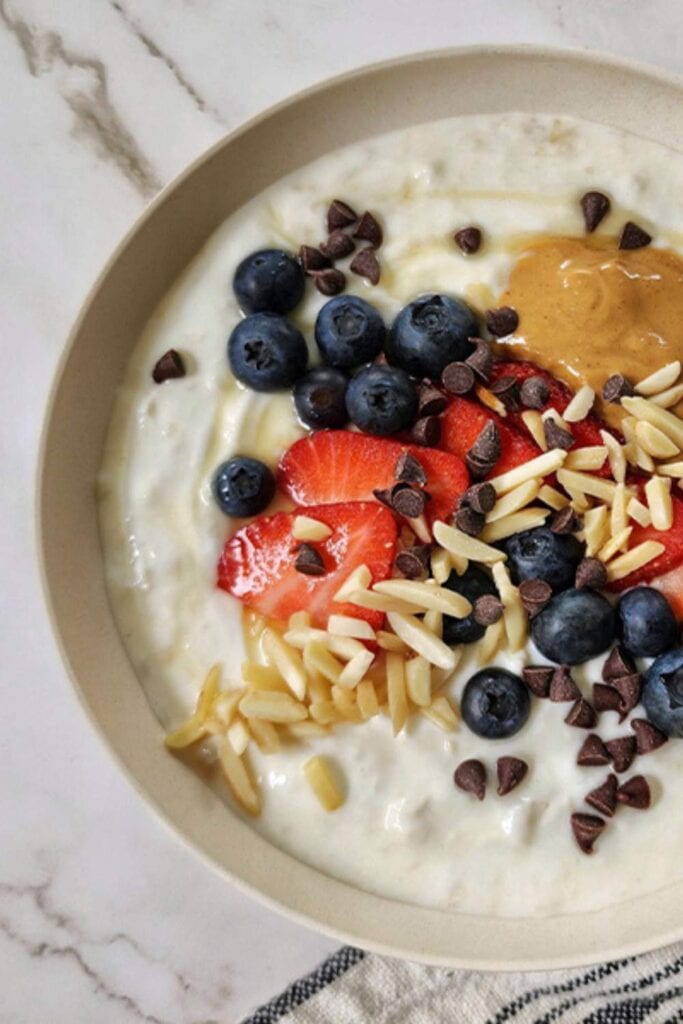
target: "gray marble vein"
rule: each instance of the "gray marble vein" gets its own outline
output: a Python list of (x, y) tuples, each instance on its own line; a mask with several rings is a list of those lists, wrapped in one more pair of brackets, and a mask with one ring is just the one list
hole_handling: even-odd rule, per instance
[(0, 0), (0, 20), (15, 37), (24, 55), (30, 74), (38, 78), (60, 67), (81, 72), (70, 84), (68, 76), (58, 84), (59, 92), (75, 116), (74, 134), (90, 143), (100, 157), (113, 163), (145, 198), (150, 198), (162, 187), (162, 183), (115, 108), (108, 93), (107, 71), (101, 60), (74, 53), (67, 49), (58, 33), (39, 29), (20, 17), (5, 0)]

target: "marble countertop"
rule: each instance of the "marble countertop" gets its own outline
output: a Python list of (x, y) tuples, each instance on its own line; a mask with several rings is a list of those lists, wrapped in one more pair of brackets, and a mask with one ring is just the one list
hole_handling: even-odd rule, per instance
[[(0, 449), (3, 461), (0, 618), (3, 624), (4, 724), (0, 739), (0, 1024), (79, 1024), (96, 1020), (110, 1024), (230, 1024), (313, 966), (336, 944), (265, 909), (218, 878), (150, 816), (95, 737), (69, 688), (43, 609), (35, 565), (31, 506), (37, 441), (48, 388), (66, 334), (87, 289), (114, 245), (157, 190), (218, 137), (245, 118), (295, 90), (352, 66), (402, 53), (450, 44), (528, 42), (598, 48), (645, 60), (677, 72), (683, 65), (680, 5), (674, 0), (423, 0), (419, 5), (402, 0), (289, 0), (62, 0), (0, 0), (0, 70), (3, 98), (0, 115), (0, 217), (4, 231), (0, 300), (3, 316), (4, 393), (0, 409)], [(18, 380), (10, 384), (10, 368), (18, 369)]]

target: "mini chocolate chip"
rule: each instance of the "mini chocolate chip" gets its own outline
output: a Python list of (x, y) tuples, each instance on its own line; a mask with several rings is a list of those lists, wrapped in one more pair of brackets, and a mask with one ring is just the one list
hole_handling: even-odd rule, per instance
[(552, 702), (563, 702), (576, 701), (581, 699), (581, 694), (571, 674), (569, 666), (565, 665), (561, 665), (554, 669), (550, 682), (549, 697)]
[(425, 493), (406, 486), (397, 491), (396, 486), (392, 490), (392, 507), (399, 514), (408, 518), (415, 518), (421, 515), (424, 510), (426, 499)]
[(418, 445), (429, 447), (437, 447), (441, 438), (441, 421), (435, 416), (425, 416), (418, 419), (413, 426), (411, 432), (411, 439)]
[(322, 557), (318, 551), (308, 543), (302, 543), (298, 547), (294, 564), (295, 569), (302, 574), (314, 576), (322, 576), (325, 572), (325, 567)]
[(472, 368), (477, 376), (486, 383), (489, 379), (493, 368), (494, 358), (489, 342), (479, 338), (469, 338), (468, 341), (475, 346), (474, 351), (465, 359), (466, 364)]
[(456, 395), (465, 395), (471, 391), (475, 383), (475, 374), (473, 369), (465, 362), (452, 362), (445, 367), (442, 373), (442, 383), (449, 393)]
[(573, 435), (558, 424), (553, 417), (548, 417), (543, 423), (545, 441), (548, 449), (561, 449), (566, 451), (570, 449), (574, 443), (574, 439)]
[(619, 243), (619, 250), (630, 250), (642, 248), (648, 246), (652, 240), (652, 236), (641, 227), (632, 221), (627, 221), (623, 228)]
[(423, 467), (417, 458), (408, 451), (404, 451), (399, 457), (395, 465), (394, 474), (397, 481), (422, 485), (427, 484), (427, 477)]
[(375, 249), (369, 247), (359, 251), (353, 258), (348, 268), (354, 273), (365, 278), (373, 285), (377, 285), (379, 283), (381, 272), (380, 264), (376, 255)]
[(520, 408), (519, 397), (519, 387), (518, 382), (513, 376), (503, 375), (491, 384), (489, 389), (492, 394), (501, 401), (508, 411), (516, 411)]
[(576, 589), (582, 589), (586, 588), (598, 590), (604, 587), (607, 582), (607, 571), (603, 562), (596, 558), (592, 557), (588, 557), (581, 560), (577, 568), (575, 576), (575, 585)]
[(635, 733), (637, 754), (642, 755), (649, 754), (663, 745), (667, 742), (668, 737), (645, 719), (635, 719), (631, 721), (631, 727)]
[(491, 483), (487, 482), (481, 482), (470, 486), (462, 495), (459, 502), (461, 506), (468, 505), (476, 511), (485, 514), (491, 511), (496, 503), (497, 497), (495, 489)]
[(527, 408), (532, 409), (542, 409), (548, 402), (550, 395), (549, 387), (546, 381), (541, 377), (535, 375), (524, 380), (521, 384), (519, 392), (519, 397), (522, 405)]
[(330, 205), (327, 212), (327, 224), (328, 232), (331, 233), (336, 230), (351, 226), (357, 222), (358, 216), (350, 206), (341, 200), (335, 199)]
[(503, 337), (513, 333), (517, 328), (519, 324), (519, 318), (516, 310), (508, 306), (504, 306), (496, 309), (490, 309), (485, 312), (485, 322), (488, 329), (495, 337)]
[(423, 383), (419, 388), (418, 397), (418, 418), (422, 418), (426, 416), (436, 416), (443, 412), (447, 407), (448, 401), (442, 392), (427, 383)]
[(532, 693), (541, 698), (548, 698), (552, 678), (555, 670), (549, 666), (527, 666), (522, 669), (522, 678)]
[(617, 773), (621, 773), (627, 770), (632, 763), (636, 755), (636, 738), (630, 735), (617, 738), (606, 742), (605, 745), (612, 759), (614, 769)]
[(491, 594), (485, 594), (478, 597), (474, 600), (472, 615), (475, 622), (480, 625), (487, 627), (499, 621), (503, 613), (503, 605), (499, 598)]
[(329, 267), (331, 262), (328, 256), (324, 254), (320, 249), (302, 244), (299, 251), (299, 257), (303, 270), (307, 274)]
[(324, 255), (334, 260), (343, 259), (352, 253), (355, 248), (355, 243), (349, 234), (340, 229), (336, 229), (330, 233), (326, 241), (320, 244), (319, 249)]
[(581, 523), (571, 507), (567, 506), (566, 508), (560, 510), (553, 515), (550, 524), (550, 528), (553, 533), (560, 535), (568, 535), (573, 533), (581, 528)]
[(595, 842), (605, 827), (606, 822), (601, 818), (595, 815), (580, 813), (573, 813), (570, 819), (571, 827), (577, 844), (583, 853), (590, 854), (594, 852), (593, 848)]
[(392, 508), (392, 491), (390, 488), (386, 489), (373, 489), (373, 494), (378, 501), (390, 508)]
[(564, 720), (567, 725), (579, 728), (590, 729), (595, 726), (597, 719), (597, 715), (595, 710), (591, 704), (583, 698), (579, 698), (573, 705)]
[(528, 766), (526, 762), (518, 758), (511, 756), (503, 756), (497, 759), (498, 795), (502, 796), (506, 795), (518, 786), (528, 772)]
[(607, 711), (620, 711), (622, 702), (620, 694), (613, 686), (602, 683), (594, 683), (592, 695), (594, 706), (599, 713)]
[(479, 800), (483, 800), (485, 796), (486, 784), (486, 771), (485, 767), (481, 761), (474, 759), (470, 759), (463, 762), (455, 769), (454, 776), (455, 785), (462, 790), (472, 794)]
[(616, 775), (610, 773), (602, 784), (589, 792), (585, 798), (586, 802), (596, 809), (598, 812), (606, 817), (612, 817), (617, 805), (617, 799), (618, 781)]
[(489, 464), (492, 466), (497, 462), (501, 454), (501, 445), (500, 434), (496, 423), (491, 419), (480, 432), (469, 453), (477, 461)]
[(312, 271), (310, 275), (314, 279), (315, 286), (320, 293), (326, 296), (333, 296), (339, 294), (344, 290), (346, 283), (345, 275), (339, 270), (335, 268), (328, 268), (318, 271)]
[(357, 226), (353, 232), (354, 237), (368, 242), (375, 249), (380, 247), (383, 241), (383, 234), (382, 229), (379, 223), (372, 213), (365, 211), (362, 215)]
[(180, 378), (185, 376), (186, 371), (183, 359), (175, 349), (171, 349), (159, 358), (152, 371), (152, 376), (155, 383), (160, 384), (167, 380)]
[(466, 453), (465, 461), (471, 477), (476, 481), (483, 481), (493, 468), (494, 463), (483, 461), (470, 453)]
[(475, 537), (479, 535), (485, 526), (485, 515), (468, 506), (463, 506), (455, 513), (454, 520), (455, 526), (464, 533), (470, 536)]
[(631, 657), (620, 644), (616, 644), (610, 652), (602, 667), (602, 677), (604, 681), (609, 681), (636, 673), (635, 665)]
[(550, 600), (552, 596), (552, 588), (546, 581), (539, 579), (524, 580), (519, 586), (519, 595), (523, 606), (530, 618), (534, 618)]
[(640, 702), (641, 690), (641, 677), (639, 673), (633, 673), (633, 674), (620, 677), (611, 680), (611, 684), (619, 694), (621, 702), (619, 711), (623, 720)]
[(597, 734), (592, 733), (587, 736), (582, 745), (577, 756), (577, 764), (580, 766), (602, 766), (608, 764), (610, 760), (610, 754), (603, 742)]
[(598, 191), (587, 191), (581, 199), (581, 206), (584, 218), (587, 233), (593, 233), (610, 210), (610, 200), (606, 195)]
[(636, 775), (625, 781), (619, 788), (617, 794), (617, 798), (618, 802), (635, 809), (646, 809), (650, 807), (651, 801), (651, 794), (650, 787), (645, 777), (641, 775)]
[(425, 579), (428, 573), (429, 557), (429, 545), (421, 545), (401, 551), (396, 557), (394, 564), (398, 571), (407, 579)]
[(481, 246), (482, 238), (482, 233), (480, 229), (474, 226), (469, 226), (459, 229), (453, 236), (456, 244), (465, 255), (471, 255), (477, 252)]
[(610, 376), (603, 385), (602, 396), (605, 401), (612, 404), (619, 404), (623, 397), (632, 397), (635, 393), (635, 389), (629, 380), (621, 374), (617, 373)]

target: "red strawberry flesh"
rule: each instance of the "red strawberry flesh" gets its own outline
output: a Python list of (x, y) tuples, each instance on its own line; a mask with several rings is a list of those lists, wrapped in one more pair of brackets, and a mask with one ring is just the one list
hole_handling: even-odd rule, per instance
[(494, 422), (498, 428), (501, 444), (501, 456), (489, 475), (494, 476), (516, 467), (540, 455), (540, 450), (529, 436), (528, 431), (524, 434), (492, 411), (476, 402), (463, 398), (452, 398), (442, 420), (441, 446), (449, 452), (464, 458), (488, 422)]
[[(629, 550), (648, 540), (663, 544), (665, 549), (662, 553), (638, 570), (611, 584), (609, 590), (621, 591), (639, 584), (653, 582), (653, 586), (658, 585), (653, 581), (668, 574), (683, 563), (683, 501), (676, 496), (672, 496), (673, 524), (669, 530), (659, 531), (652, 526), (644, 527), (635, 524), (629, 540)], [(666, 586), (671, 590), (675, 589), (675, 577), (658, 587), (666, 593), (662, 587)]]

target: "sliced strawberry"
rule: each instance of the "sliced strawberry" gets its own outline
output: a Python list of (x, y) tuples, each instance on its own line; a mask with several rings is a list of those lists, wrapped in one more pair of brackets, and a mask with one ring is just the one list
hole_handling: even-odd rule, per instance
[(495, 422), (498, 428), (501, 442), (501, 456), (490, 475), (497, 475), (522, 464), (539, 455), (540, 450), (527, 434), (523, 434), (500, 417), (482, 405), (464, 398), (452, 398), (442, 420), (441, 446), (446, 450), (463, 458), (475, 442), (486, 424), (491, 421)]
[(610, 589), (618, 592), (643, 583), (647, 583), (665, 575), (669, 575), (671, 571), (682, 565), (683, 561), (683, 500), (673, 495), (673, 525), (668, 531), (659, 531), (651, 527), (643, 527), (635, 525), (629, 540), (629, 548), (632, 548), (647, 540), (657, 541), (665, 546), (665, 550), (658, 556), (640, 569), (610, 585)]
[(420, 462), (427, 476), (425, 488), (432, 498), (426, 506), (429, 520), (446, 518), (454, 511), (458, 498), (469, 485), (468, 471), (461, 459), (440, 450), (416, 446), (354, 432), (342, 431), (319, 431), (293, 444), (282, 456), (278, 473), (278, 485), (299, 505), (340, 502), (374, 500), (373, 490), (390, 488), (395, 481), (395, 466), (402, 453), (409, 452)]
[(649, 581), (649, 585), (662, 593), (667, 599), (677, 619), (682, 621), (683, 617), (683, 563), (660, 576), (654, 578)]
[(226, 542), (217, 567), (217, 585), (265, 616), (285, 622), (295, 611), (306, 610), (311, 614), (314, 625), (325, 627), (330, 613), (346, 614), (367, 620), (376, 628), (380, 627), (384, 617), (382, 613), (361, 608), (355, 605), (333, 602), (334, 595), (353, 570), (363, 564), (368, 566), (374, 583), (389, 576), (395, 552), (397, 537), (397, 525), (393, 513), (378, 503), (359, 502), (306, 507), (306, 514), (324, 523), (333, 530), (329, 538), (314, 545), (324, 560), (326, 571), (322, 576), (304, 575), (294, 568), (296, 543), (291, 534), (296, 511), (257, 518), (237, 532)]

